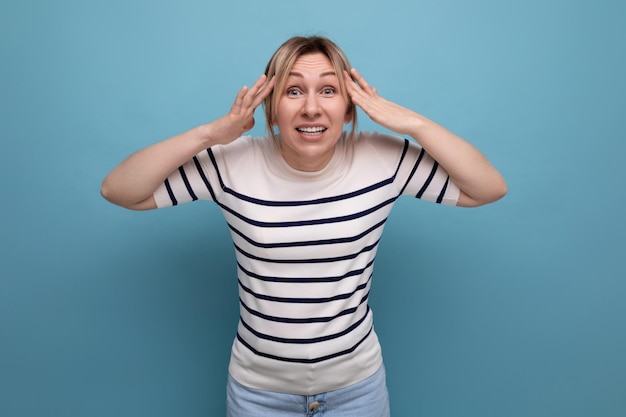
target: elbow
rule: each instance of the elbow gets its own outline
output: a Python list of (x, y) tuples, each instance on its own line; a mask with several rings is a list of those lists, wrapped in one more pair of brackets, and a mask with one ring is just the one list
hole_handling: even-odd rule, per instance
[(108, 178), (105, 178), (102, 183), (100, 189), (100, 195), (106, 200), (114, 204), (115, 204), (114, 199), (111, 195), (111, 190), (108, 184), (107, 179)]
[(156, 208), (154, 201), (151, 197), (139, 202), (135, 202), (131, 201), (122, 194), (118, 192), (116, 194), (116, 189), (110, 185), (106, 178), (102, 184), (100, 190), (100, 194), (104, 199), (113, 204), (127, 209), (139, 211), (147, 210), (151, 209)]
[(100, 194), (104, 199), (113, 204), (118, 206), (127, 207), (127, 206), (124, 202), (123, 196), (118, 192), (116, 194), (116, 187), (111, 184), (108, 177), (103, 180), (100, 189)]
[(478, 193), (470, 194), (462, 190), (457, 204), (458, 206), (470, 208), (483, 206), (497, 201), (503, 198), (508, 192), (508, 187), (505, 181), (502, 179), (496, 183), (492, 184)]
[(493, 187), (492, 196), (492, 200), (487, 202), (489, 203), (494, 202), (499, 200), (506, 196), (508, 192), (508, 187), (504, 179), (501, 179), (500, 183)]
[(489, 191), (483, 198), (478, 200), (477, 206), (485, 205), (488, 204), (493, 203), (505, 197), (508, 192), (508, 187), (506, 183), (502, 177), (500, 177), (500, 180), (496, 183), (489, 187)]
[(497, 201), (503, 198), (508, 192), (508, 188), (507, 184), (502, 175), (498, 173), (498, 175), (494, 176), (491, 181), (489, 185), (486, 189), (486, 193), (479, 201), (479, 205), (484, 205), (492, 203)]
[(501, 186), (499, 197), (497, 198), (498, 200), (504, 197), (508, 194), (508, 185), (503, 180), (502, 188)]
[(115, 194), (113, 190), (109, 187), (107, 187), (106, 183), (103, 183), (100, 189), (100, 195), (107, 201), (112, 204), (125, 208), (132, 208), (117, 196)]

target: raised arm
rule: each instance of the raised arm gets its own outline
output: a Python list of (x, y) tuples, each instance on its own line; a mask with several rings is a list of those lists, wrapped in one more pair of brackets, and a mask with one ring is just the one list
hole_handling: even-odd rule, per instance
[(409, 135), (423, 147), (448, 173), (453, 181), (460, 189), (459, 206), (472, 207), (483, 205), (497, 200), (503, 197), (508, 190), (504, 179), (481, 152), (468, 142), (441, 126), (418, 113), (382, 98), (378, 94), (356, 70), (352, 69), (350, 74), (345, 73), (348, 93), (354, 103), (360, 107), (373, 121), (390, 130), (403, 135)]
[(201, 151), (214, 145), (230, 143), (254, 126), (254, 111), (273, 88), (274, 79), (267, 80), (263, 74), (251, 88), (243, 87), (239, 92), (228, 114), (210, 123), (202, 125), (134, 153), (123, 161), (106, 176), (101, 187), (101, 195), (113, 204), (135, 210), (145, 210), (157, 208), (153, 194), (166, 178), (179, 167)]

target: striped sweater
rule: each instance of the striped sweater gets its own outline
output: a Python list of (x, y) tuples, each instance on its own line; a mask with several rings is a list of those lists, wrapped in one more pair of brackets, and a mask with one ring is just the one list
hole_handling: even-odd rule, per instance
[(303, 172), (292, 169), (283, 159), (272, 138), (243, 137), (225, 146), (216, 146), (202, 152), (173, 173), (154, 194), (158, 207), (165, 207), (201, 199), (215, 201), (221, 209), (230, 229), (236, 252), (240, 313), (237, 335), (233, 344), (229, 370), (234, 379), (246, 386), (270, 391), (309, 395), (341, 388), (363, 380), (374, 373), (383, 364), (380, 346), (373, 328), (373, 316), (368, 300), (376, 251), (386, 220), (395, 201), (400, 195), (409, 195), (429, 201), (453, 205), (458, 201), (459, 190), (442, 167), (414, 142), (393, 136), (374, 133), (359, 133), (350, 144), (343, 135), (329, 164), (319, 172)]

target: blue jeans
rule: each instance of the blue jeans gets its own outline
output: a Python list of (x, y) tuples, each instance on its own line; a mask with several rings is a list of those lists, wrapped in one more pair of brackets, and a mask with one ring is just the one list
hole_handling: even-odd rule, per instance
[(389, 399), (386, 383), (384, 365), (375, 374), (364, 380), (350, 386), (333, 391), (309, 396), (270, 392), (244, 386), (238, 383), (229, 374), (227, 386), (227, 417), (300, 417), (304, 416), (319, 417), (390, 417)]

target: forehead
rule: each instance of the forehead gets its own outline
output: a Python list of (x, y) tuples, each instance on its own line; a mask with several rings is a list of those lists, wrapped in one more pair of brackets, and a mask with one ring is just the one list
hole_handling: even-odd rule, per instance
[(327, 56), (321, 53), (304, 54), (297, 58), (293, 65), (289, 74), (291, 76), (336, 76), (335, 70)]

